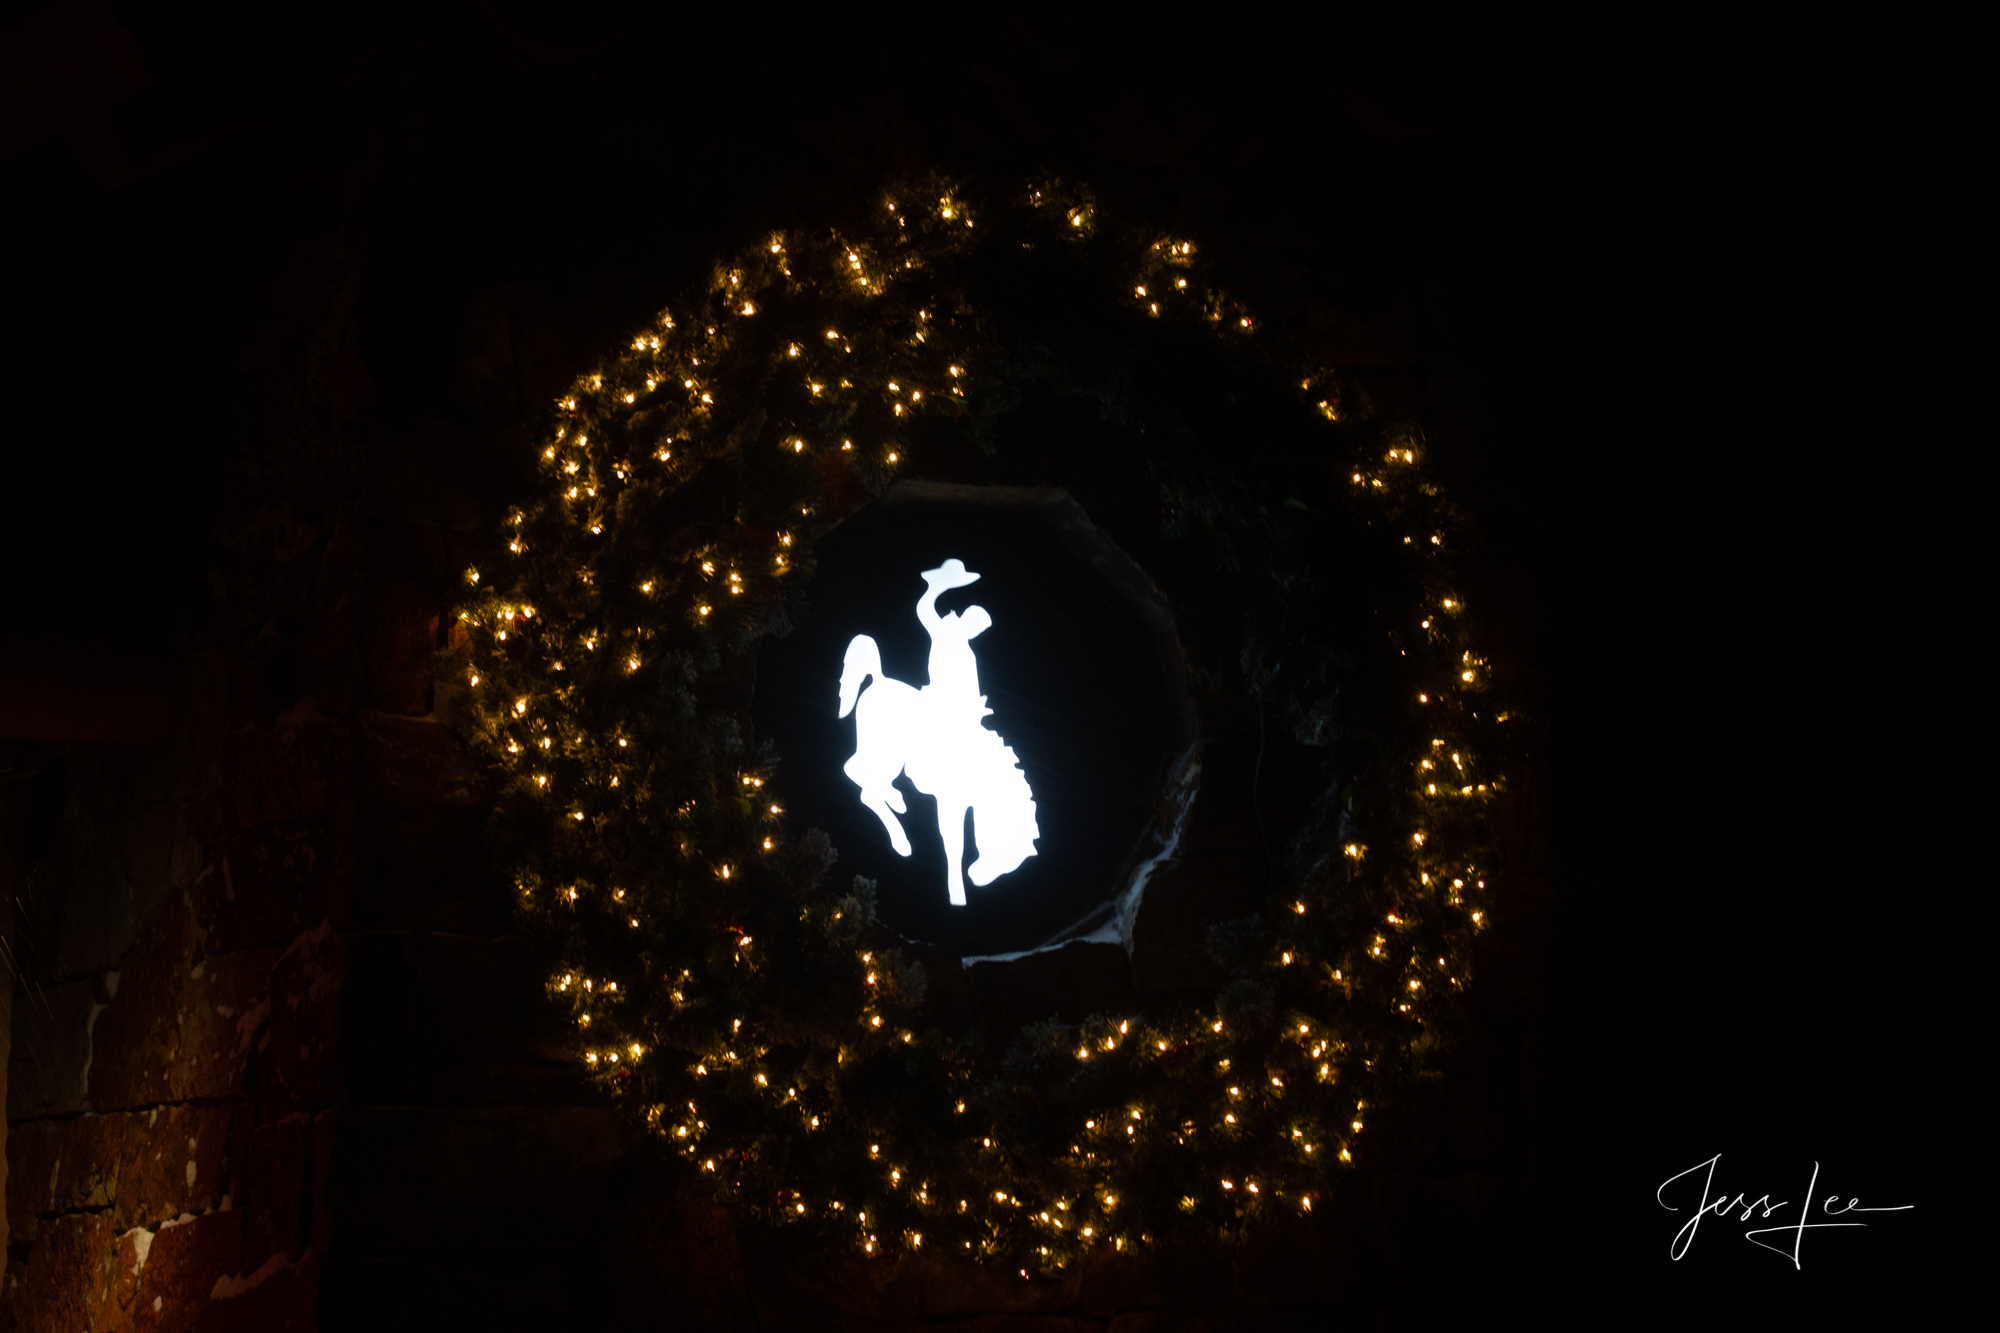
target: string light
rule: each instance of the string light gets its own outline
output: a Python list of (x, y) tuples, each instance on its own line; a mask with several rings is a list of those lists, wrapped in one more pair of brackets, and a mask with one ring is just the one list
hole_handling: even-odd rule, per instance
[[(536, 912), (564, 906), (564, 919), (586, 924), (603, 910), (606, 920), (638, 931), (643, 922), (681, 919), (656, 910), (708, 869), (708, 885), (722, 918), (702, 945), (644, 983), (670, 990), (677, 1022), (701, 1022), (721, 996), (754, 997), (765, 972), (783, 973), (818, 945), (800, 940), (854, 938), (838, 889), (798, 898), (797, 923), (755, 951), (744, 926), (767, 914), (796, 846), (788, 842), (781, 855), (776, 829), (742, 823), (745, 819), (776, 821), (783, 807), (760, 796), (765, 778), (753, 773), (721, 774), (726, 800), (700, 785), (689, 749), (653, 722), (655, 701), (683, 688), (680, 663), (762, 622), (777, 575), (809, 567), (820, 501), (745, 491), (733, 529), (721, 526), (701, 538), (704, 578), (721, 578), (732, 612), (704, 630), (716, 603), (681, 595), (669, 578), (665, 597), (655, 576), (635, 583), (644, 600), (590, 591), (593, 577), (608, 579), (595, 554), (620, 549), (611, 542), (587, 543), (675, 492), (728, 449), (733, 426), (704, 413), (720, 396), (726, 404), (745, 382), (743, 366), (806, 362), (773, 382), (776, 403), (814, 401), (812, 411), (856, 414), (848, 429), (870, 446), (858, 452), (851, 437), (807, 448), (808, 417), (795, 416), (790, 433), (773, 428), (779, 449), (817, 455), (814, 469), (782, 468), (795, 482), (825, 467), (879, 485), (886, 468), (901, 464), (903, 444), (892, 447), (866, 423), (887, 402), (885, 421), (912, 415), (942, 365), (950, 402), (964, 400), (971, 384), (966, 367), (995, 349), (983, 347), (976, 320), (932, 319), (932, 309), (951, 310), (926, 283), (941, 285), (932, 258), (966, 245), (973, 220), (947, 190), (935, 208), (900, 210), (892, 200), (866, 229), (838, 247), (798, 241), (792, 256), (781, 237), (758, 242), (755, 253), (733, 269), (719, 270), (704, 318), (693, 324), (683, 346), (661, 358), (662, 341), (654, 332), (635, 336), (629, 357), (583, 379), (558, 405), (566, 423), (543, 449), (546, 504), (510, 514), (509, 551), (537, 557), (506, 563), (520, 587), (539, 589), (561, 631), (529, 632), (531, 610), (525, 603), (514, 614), (494, 602), (476, 567), (465, 571), (466, 611), (475, 665), (465, 679), (496, 697), (480, 704), (498, 751), (518, 757), (523, 745), (544, 751), (551, 771), (521, 775), (548, 803), (534, 807), (572, 830), (587, 864), (609, 832), (641, 811), (664, 820), (681, 857), (655, 880), (580, 893), (577, 883), (558, 890), (522, 879), (519, 900)], [(996, 1139), (987, 1098), (1005, 1098), (989, 1081), (975, 1086), (980, 1098), (950, 1097), (955, 1117), (969, 1117), (959, 1152), (967, 1183), (985, 1181), (986, 1193), (966, 1192), (955, 1215), (964, 1231), (917, 1225), (934, 1176), (927, 1184), (896, 1144), (871, 1142), (868, 1159), (880, 1163), (897, 1201), (860, 1212), (854, 1242), (864, 1253), (919, 1248), (928, 1240), (998, 1261), (1002, 1255), (1027, 1259), (1022, 1275), (1071, 1262), (1083, 1245), (1108, 1241), (1117, 1251), (1150, 1242), (1138, 1229), (1121, 1235), (1105, 1219), (1119, 1197), (1101, 1183), (1135, 1184), (1128, 1165), (1143, 1126), (1150, 1142), (1208, 1161), (1214, 1145), (1231, 1144), (1257, 1174), (1233, 1170), (1180, 1200), (1187, 1213), (1207, 1219), (1252, 1216), (1242, 1210), (1265, 1195), (1313, 1209), (1312, 1175), (1289, 1174), (1330, 1145), (1341, 1162), (1352, 1162), (1351, 1144), (1318, 1142), (1306, 1125), (1342, 1122), (1327, 1114), (1327, 1098), (1375, 1086), (1377, 1052), (1356, 1048), (1352, 1022), (1312, 1009), (1312, 1021), (1284, 1019), (1275, 1064), (1261, 1053), (1222, 1088), (1178, 1079), (1185, 1062), (1211, 1061), (1223, 1072), (1254, 1048), (1256, 1026), (1226, 1022), (1220, 1013), (1199, 1019), (1129, 1016), (1066, 1025), (1068, 1039), (1055, 1053), (1090, 1066), (1090, 1080), (1110, 1078), (1125, 1100), (1108, 1112), (1095, 1111), (1057, 1174), (1031, 1187), (1021, 1139)], [(1389, 998), (1414, 1024), (1430, 1021), (1428, 996), (1460, 985), (1464, 953), (1454, 953), (1484, 921), (1484, 910), (1465, 903), (1471, 862), (1452, 851), (1463, 818), (1458, 798), (1481, 796), (1493, 789), (1481, 752), (1465, 743), (1472, 730), (1461, 710), (1482, 697), (1474, 688), (1490, 671), (1482, 660), (1461, 652), (1455, 629), (1414, 607), (1423, 634), (1404, 651), (1441, 744), (1417, 757), (1428, 814), (1426, 829), (1385, 827), (1370, 835), (1380, 847), (1397, 847), (1399, 833), (1412, 839), (1402, 851), (1368, 857), (1360, 840), (1340, 844), (1339, 876), (1311, 880), (1268, 906), (1296, 918), (1286, 936), (1262, 955), (1264, 967), (1287, 969), (1285, 987), (1333, 981), (1356, 1006)], [(647, 1007), (615, 1004), (615, 983), (564, 972), (551, 989), (576, 1009), (574, 1033), (589, 1029), (593, 1045), (576, 1049), (584, 1064), (608, 1088), (658, 1088), (701, 1078), (707, 1110), (648, 1114), (647, 1122), (725, 1193), (758, 1188), (775, 1166), (749, 1127), (757, 1123), (755, 1106), (798, 1105), (800, 1133), (825, 1131), (837, 1144), (852, 1144), (860, 1133), (858, 1108), (842, 1080), (890, 1047), (923, 1045), (940, 1078), (987, 1078), (948, 1042), (934, 1044), (904, 1024), (908, 1002), (900, 969), (906, 965), (858, 953), (856, 1023), (834, 1045), (833, 1072), (808, 1074), (783, 1043), (746, 1031), (736, 1018), (721, 1039), (690, 1067), (646, 1056), (657, 1044)], [(1354, 489), (1343, 502), (1371, 514), (1381, 505), (1398, 530), (1382, 534), (1385, 546), (1416, 547), (1398, 560), (1442, 561), (1445, 546), (1415, 468), (1415, 447), (1402, 441), (1349, 471)], [(1190, 290), (1192, 244), (1177, 239), (1155, 243), (1125, 284), (1151, 317), (1226, 322), (1218, 332), (1253, 330), (1256, 320), (1210, 286)], [(1341, 960), (1339, 918), (1326, 922), (1324, 904), (1335, 889), (1375, 904), (1398, 941), (1445, 940), (1444, 951), (1393, 958), (1378, 935), (1360, 972), (1351, 978)], [(583, 662), (562, 662), (558, 641), (595, 650), (597, 635), (611, 638), (610, 661), (635, 676), (646, 659), (658, 664), (645, 678), (611, 677), (637, 711), (598, 713), (600, 687)], [(916, 319), (907, 339), (881, 327), (869, 302), (886, 286), (916, 294)], [(1168, 1072), (1174, 1096), (1195, 1096), (1186, 1116), (1161, 1111), (1166, 1094), (1128, 1080), (1115, 1053)], [(1328, 376), (1296, 378), (1302, 406), (1316, 421), (1340, 422), (1340, 398)], [(607, 457), (591, 433), (617, 442), (645, 432), (632, 447), (664, 464), (685, 455), (673, 470)], [(1049, 222), (1079, 233), (1093, 220), (1089, 204), (1065, 193)], [(631, 803), (587, 812), (574, 799), (592, 783), (631, 794)], [(776, 1195), (789, 1217), (843, 1212), (838, 1199), (806, 1203), (796, 1191)], [(611, 747), (585, 718), (646, 718)], [(686, 394), (651, 396), (641, 408), (639, 383), (649, 390), (681, 377)], [(769, 339), (754, 342), (732, 317), (760, 316)], [(821, 309), (821, 326), (788, 325), (794, 309)], [(595, 504), (606, 467), (618, 486), (603, 506)], [(1426, 598), (1443, 615), (1462, 610), (1456, 596)], [(780, 288), (823, 300), (795, 305), (773, 295)], [(810, 364), (815, 355), (840, 359), (837, 373)], [(827, 1104), (857, 1107), (857, 1113), (822, 1118)], [(1068, 1192), (1089, 1183), (1076, 1216)], [(1017, 1239), (1022, 1227), (1040, 1238), (1024, 1247)], [(830, 267), (792, 269), (802, 257)], [(588, 632), (576, 626), (579, 614), (593, 617)], [(1271, 1123), (1275, 1108), (1284, 1106), (1285, 1124)], [(871, 395), (865, 386), (886, 385), (884, 396)], [(670, 331), (676, 324), (663, 316), (655, 326)], [(764, 570), (763, 579), (745, 578), (744, 570)], [(1361, 1131), (1358, 1101), (1352, 1131)]]

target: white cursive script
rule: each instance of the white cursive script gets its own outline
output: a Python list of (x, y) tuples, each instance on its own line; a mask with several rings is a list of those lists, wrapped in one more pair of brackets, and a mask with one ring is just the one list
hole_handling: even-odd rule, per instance
[[(1666, 1180), (1656, 1192), (1656, 1201), (1669, 1211), (1681, 1211), (1662, 1197), (1670, 1185), (1697, 1172), (1704, 1172), (1701, 1201), (1692, 1218), (1679, 1230), (1670, 1246), (1670, 1257), (1677, 1262), (1687, 1251), (1703, 1217), (1712, 1214), (1718, 1217), (1741, 1209), (1738, 1221), (1749, 1220), (1755, 1212), (1762, 1221), (1788, 1205), (1786, 1201), (1771, 1202), (1768, 1192), (1755, 1201), (1747, 1201), (1747, 1194), (1710, 1199), (1719, 1154)], [(1820, 1165), (1816, 1161), (1796, 1223), (1745, 1231), (1745, 1238), (1760, 1246), (1790, 1257), (1796, 1269), (1802, 1268), (1800, 1256), (1804, 1231), (1814, 1229), (1865, 1227), (1867, 1223), (1855, 1221), (1821, 1222), (1810, 1221)], [(1912, 1210), (1915, 1206), (1861, 1207), (1856, 1198), (1849, 1198), (1844, 1206), (1837, 1206), (1840, 1195), (1833, 1193), (1819, 1203), (1826, 1216), (1844, 1216), (1849, 1214)], [(1759, 1238), (1791, 1234), (1790, 1246)]]

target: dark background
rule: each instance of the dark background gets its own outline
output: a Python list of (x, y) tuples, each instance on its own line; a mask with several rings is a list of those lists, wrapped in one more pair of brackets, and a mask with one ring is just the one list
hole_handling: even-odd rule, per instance
[[(1951, 800), (1935, 815), (1918, 742), (1938, 716), (1938, 635), (1916, 598), (1954, 549), (1949, 523), (1912, 523), (1955, 488), (1966, 447), (1934, 419), (1963, 374), (1953, 331), (1975, 153), (1970, 37), (1893, 12), (1785, 17), (1665, 6), (1613, 19), (1582, 5), (1478, 17), (1425, 5), (1083, 25), (1070, 10), (784, 20), (773, 13), (502, 5), (219, 8), (67, 5), (0, 12), (0, 541), (9, 688), (97, 681), (92, 717), (140, 717), (185, 609), (199, 600), (215, 515), (272, 467), (271, 423), (304, 420), (354, 443), (357, 492), (379, 512), (449, 512), (474, 531), (528, 485), (522, 433), (584, 363), (763, 228), (838, 220), (897, 174), (937, 166), (998, 182), (1043, 167), (1092, 182), (1106, 211), (1194, 235), (1252, 308), (1303, 333), (1390, 409), (1417, 413), (1446, 482), (1478, 517), (1496, 649), (1544, 730), (1523, 783), (1545, 796), (1553, 897), (1540, 943), (1551, 1021), (1518, 1150), (1534, 1182), (1526, 1214), (1475, 1238), (1498, 1305), (1754, 1313), (1919, 1299), (1939, 1283), (1947, 1192), (1974, 1140), (1956, 1136), (1930, 1049), (1938, 1023), (1965, 1023), (1945, 985), (1968, 876), (1945, 866)], [(1816, 1159), (1831, 1187), (1919, 1210), (1809, 1245), (1803, 1274), (1718, 1226), (1677, 1266), (1652, 1191), (1668, 1175), (1720, 1151), (1729, 1189), (1793, 1197)], [(273, 401), (272, 364), (302, 358), (313, 368), (304, 403)]]

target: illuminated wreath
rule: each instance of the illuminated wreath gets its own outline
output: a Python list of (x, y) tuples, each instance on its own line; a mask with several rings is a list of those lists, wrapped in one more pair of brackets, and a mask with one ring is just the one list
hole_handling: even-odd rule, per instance
[[(695, 1192), (708, 1191), (762, 1223), (813, 1229), (871, 1253), (947, 1250), (1028, 1273), (1171, 1239), (1238, 1239), (1259, 1222), (1305, 1211), (1362, 1147), (1365, 1122), (1436, 1055), (1466, 983), (1488, 865), (1482, 811), (1497, 789), (1498, 715), (1443, 562), (1453, 518), (1424, 476), (1417, 436), (1343, 402), (1338, 381), (1266, 347), (1273, 339), (1206, 277), (1189, 242), (1100, 227), (1089, 193), (1049, 182), (988, 208), (938, 180), (889, 196), (854, 232), (773, 236), (717, 271), (693, 309), (665, 314), (565, 396), (539, 454), (546, 491), (507, 519), (504, 551), (467, 573), (458, 658), (503, 792), (494, 827), (525, 917), (563, 959), (549, 981), (584, 1064)], [(1229, 977), (1211, 1005), (1030, 1025), (1001, 1052), (964, 1033), (919, 1029), (924, 970), (883, 938), (867, 881), (830, 885), (826, 835), (790, 825), (773, 753), (751, 748), (711, 686), (737, 678), (761, 637), (786, 629), (788, 597), (813, 573), (815, 537), (893, 480), (960, 453), (1000, 448), (997, 427), (1028, 390), (1089, 399), (1106, 419), (1144, 417), (1125, 352), (1163, 337), (1265, 393), (1314, 447), (1312, 476), (1159, 417), (1130, 479), (1155, 494), (1164, 532), (1201, 547), (1232, 586), (1237, 652), (1194, 668), (1238, 683), (1325, 757), (1325, 784), (1259, 914), (1211, 932), (1210, 949)], [(1099, 318), (1087, 366), (992, 313), (1024, 292), (1063, 292)]]

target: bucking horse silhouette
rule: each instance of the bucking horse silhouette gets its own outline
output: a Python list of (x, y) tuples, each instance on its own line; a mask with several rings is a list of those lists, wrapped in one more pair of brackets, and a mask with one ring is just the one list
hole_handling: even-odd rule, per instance
[[(928, 587), (915, 609), (930, 638), (929, 683), (920, 690), (883, 675), (878, 646), (869, 635), (856, 635), (847, 647), (840, 681), (839, 716), (856, 715), (857, 749), (843, 770), (861, 789), (860, 801), (880, 818), (898, 855), (910, 857), (912, 847), (896, 814), (908, 812), (904, 796), (893, 784), (905, 772), (918, 791), (934, 797), (946, 858), (946, 887), (951, 905), (966, 905), (965, 876), (981, 888), (1036, 854), (1037, 828), (1033, 796), (1014, 751), (982, 723), (992, 713), (979, 689), (977, 663), (969, 641), (992, 626), (991, 617), (982, 606), (939, 616), (935, 603), (941, 593), (979, 580), (955, 557), (920, 575)], [(962, 872), (965, 813), (972, 809), (977, 859)]]

